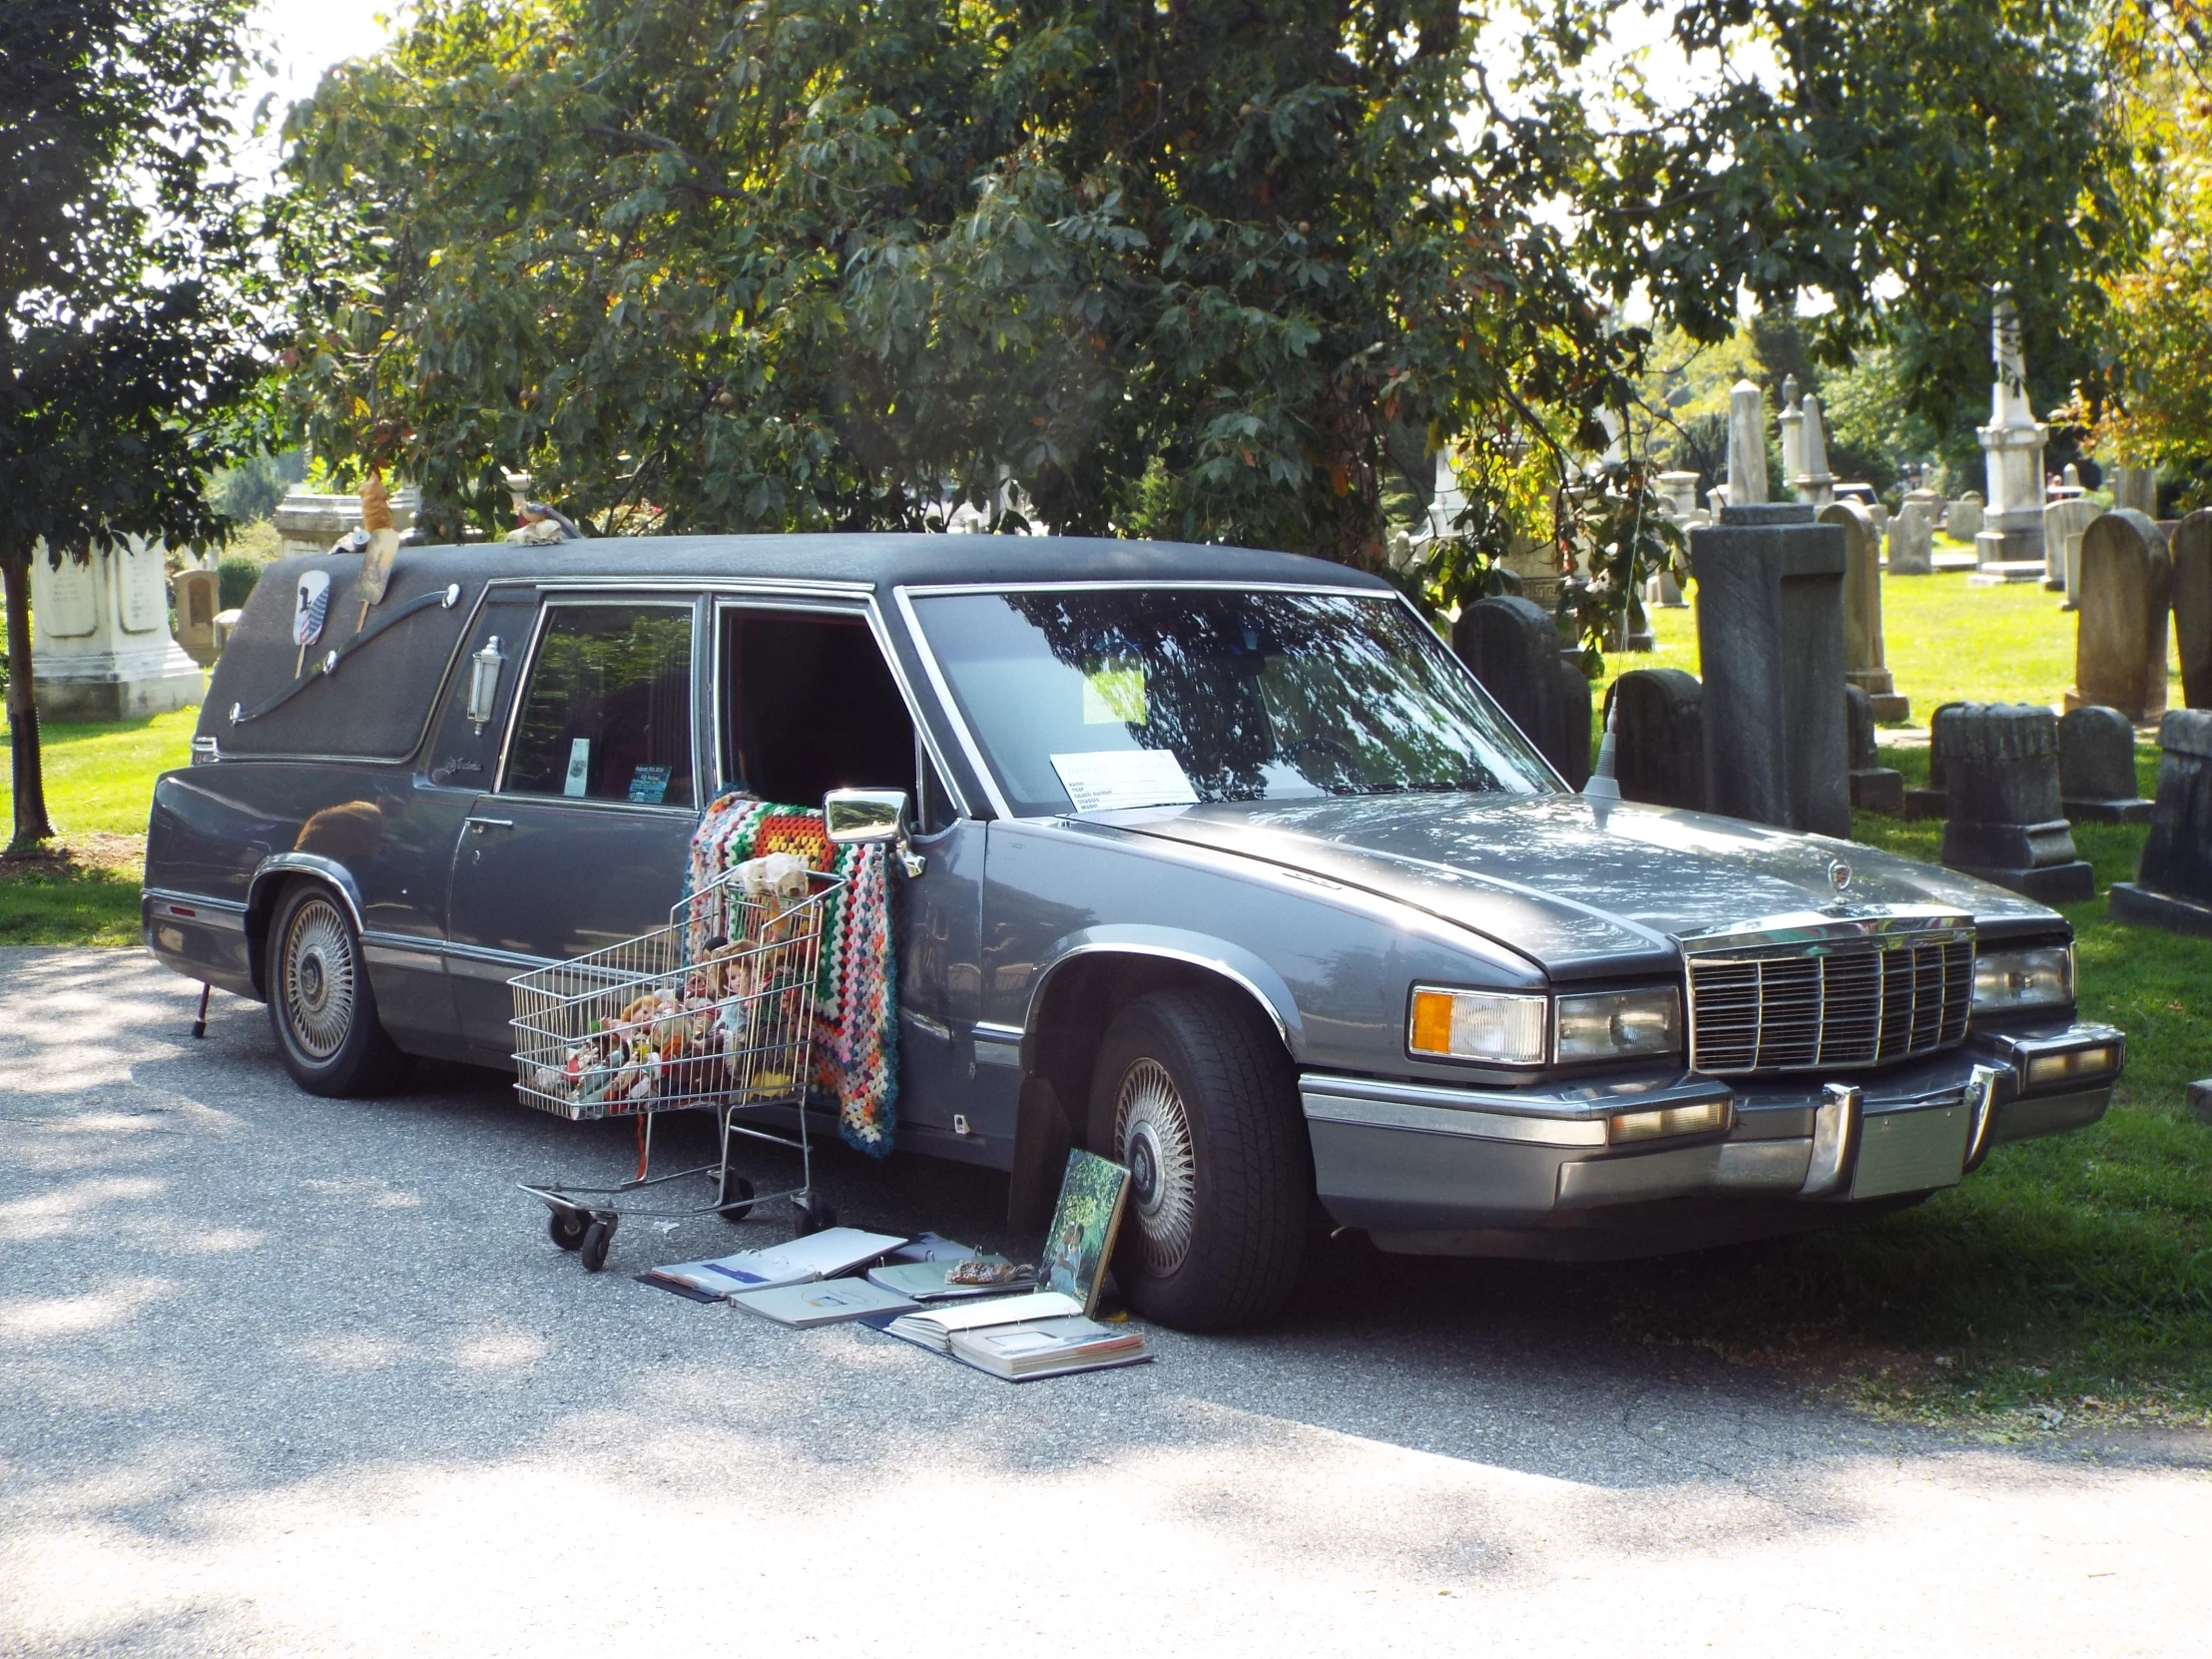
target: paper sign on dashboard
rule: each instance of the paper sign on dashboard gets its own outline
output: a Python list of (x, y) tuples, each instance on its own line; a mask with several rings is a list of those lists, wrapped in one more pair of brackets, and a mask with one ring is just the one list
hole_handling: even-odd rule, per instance
[(1052, 755), (1051, 760), (1077, 812), (1103, 811), (1196, 804), (1199, 798), (1172, 751), (1139, 749)]

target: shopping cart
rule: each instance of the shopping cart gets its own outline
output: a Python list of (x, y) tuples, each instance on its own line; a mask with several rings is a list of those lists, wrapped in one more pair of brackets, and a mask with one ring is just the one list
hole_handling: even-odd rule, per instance
[[(732, 870), (674, 907), (665, 928), (512, 979), (518, 1098), (528, 1106), (576, 1121), (622, 1116), (640, 1118), (640, 1155), (636, 1178), (609, 1188), (562, 1183), (520, 1184), (548, 1207), (551, 1239), (597, 1273), (622, 1216), (745, 1219), (760, 1205), (790, 1199), (803, 1235), (833, 1224), (833, 1215), (812, 1192), (807, 1098), (817, 1016), (824, 931), (844, 882), (833, 874), (786, 866), (781, 889), (765, 883), (757, 860)], [(716, 1111), (719, 1131), (716, 1162), (660, 1175), (650, 1174), (653, 1119), (663, 1111)], [(798, 1153), (798, 1186), (764, 1193), (733, 1166), (733, 1153), (749, 1140)], [(673, 1201), (673, 1185), (711, 1177), (712, 1201), (687, 1208), (654, 1207), (653, 1201)]]

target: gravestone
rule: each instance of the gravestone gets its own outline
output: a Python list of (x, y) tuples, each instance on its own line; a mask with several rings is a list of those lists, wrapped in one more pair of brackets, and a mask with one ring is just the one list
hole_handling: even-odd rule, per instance
[(1817, 396), (1808, 393), (1801, 403), (1801, 444), (1802, 470), (1789, 474), (1794, 491), (1801, 502), (1824, 508), (1835, 500), (1834, 478), (1829, 469), (1822, 407)]
[(2061, 803), (2066, 816), (2071, 822), (2142, 823), (2150, 820), (2151, 802), (2139, 798), (2134, 759), (2135, 731), (2124, 715), (2110, 708), (2087, 706), (2068, 711), (2058, 722)]
[(1780, 386), (1782, 405), (1778, 415), (1779, 445), (1783, 479), (1794, 491), (1797, 479), (1806, 469), (1805, 414), (1800, 402), (1799, 383), (1794, 375), (1786, 374)]
[(1941, 844), (1941, 863), (2047, 903), (2075, 902), (2094, 896), (2092, 866), (2078, 857), (2060, 802), (2057, 719), (2049, 709), (2027, 705), (1964, 704), (1935, 729), (1934, 741), (1942, 758), (1949, 803)]
[(107, 552), (95, 551), (84, 561), (65, 557), (57, 568), (49, 561), (43, 543), (33, 549), (31, 567), (33, 685), (40, 717), (55, 721), (114, 721), (199, 704), (204, 682), (201, 669), (171, 637), (164, 548), (134, 536)]
[(2139, 859), (2137, 877), (2133, 883), (2113, 883), (2108, 897), (2114, 919), (2212, 936), (2212, 710), (2168, 711), (2160, 729), (2161, 760), (2150, 831)]
[(1706, 810), (1706, 767), (1702, 686), (1695, 677), (1680, 669), (1639, 669), (1621, 674), (1607, 694), (1605, 713), (1615, 737), (1617, 780), (1622, 799), (1698, 811)]
[(1670, 513), (1679, 522), (1687, 523), (1700, 513), (1696, 498), (1699, 473), (1687, 470), (1671, 470), (1658, 473), (1659, 492)]
[(1889, 527), (1888, 568), (1891, 575), (1927, 575), (1933, 571), (1933, 527), (1927, 504), (1908, 497)]
[(1718, 524), (1689, 532), (1703, 673), (1708, 804), (1717, 813), (1794, 830), (1848, 836), (1850, 828), (1844, 678), (1843, 581), (1847, 559), (1843, 529), (1818, 522), (1810, 505), (1779, 504), (1724, 507)]
[(1940, 819), (1948, 814), (1948, 792), (1944, 775), (1941, 748), (1936, 741), (1936, 735), (1942, 725), (1966, 705), (1959, 701), (1936, 706), (1931, 717), (1930, 769), (1928, 783), (1924, 786), (1909, 788), (1905, 793), (1905, 817), (1916, 820)]
[(1727, 502), (1731, 507), (1766, 503), (1767, 483), (1762, 393), (1758, 385), (1745, 378), (1731, 386)]
[[(2033, 418), (2025, 378), (2024, 351), (2017, 309), (2007, 289), (1998, 289), (1991, 320), (1991, 356), (1995, 371), (1991, 392), (1991, 421), (1977, 432), (1984, 450), (1987, 493), (1982, 528), (1975, 539), (1976, 563), (1981, 568), (2039, 565), (2043, 562), (2044, 448), (2048, 430)], [(2039, 569), (2027, 579), (2040, 579)]]
[(2112, 486), (2115, 508), (2133, 510), (2155, 520), (2158, 485), (2158, 467), (2154, 466), (2140, 467), (2117, 462), (2112, 469)]
[(2064, 589), (2066, 609), (2078, 608), (2081, 539), (2087, 528), (2105, 509), (2085, 498), (2072, 498), (2052, 502), (2044, 508), (2045, 538), (2045, 589), (2053, 591)]
[(1580, 789), (1590, 774), (1591, 695), (1588, 680), (1564, 652), (1551, 615), (1524, 597), (1487, 597), (1464, 609), (1453, 628), (1452, 647), (1490, 694), (1573, 789)]
[(1984, 501), (1977, 492), (1969, 491), (1948, 505), (1945, 517), (1945, 529), (1955, 539), (1972, 542), (1982, 529)]
[(2198, 509), (2182, 519), (2171, 535), (2170, 556), (2172, 568), (2170, 602), (2186, 708), (2212, 710), (2212, 509)]
[(1910, 718), (1909, 700), (1897, 692), (1894, 678), (1887, 668), (1882, 610), (1882, 578), (1879, 537), (1872, 518), (1857, 502), (1835, 501), (1819, 509), (1819, 522), (1839, 525), (1845, 530), (1847, 562), (1844, 590), (1846, 682), (1863, 690), (1873, 701), (1874, 718), (1879, 721), (1900, 721)]
[(1902, 773), (1881, 766), (1876, 734), (1876, 713), (1872, 697), (1854, 684), (1846, 687), (1849, 757), (1848, 786), (1852, 808), (1900, 816), (1904, 809), (1904, 789)]
[(219, 605), (219, 575), (213, 568), (188, 568), (171, 577), (170, 588), (175, 615), (175, 636), (179, 645), (192, 660), (204, 668), (212, 664), (217, 654), (214, 636), (214, 621)]
[(2137, 725), (2158, 719), (2166, 703), (2167, 616), (2171, 574), (2164, 533), (2140, 512), (2119, 508), (2096, 518), (2082, 536), (2075, 687), (2065, 695), (2066, 708), (2094, 705), (2111, 706)]

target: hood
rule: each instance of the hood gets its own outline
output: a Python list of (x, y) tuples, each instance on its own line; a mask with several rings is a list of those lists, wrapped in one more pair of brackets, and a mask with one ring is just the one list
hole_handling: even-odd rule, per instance
[(1228, 803), (1112, 817), (1125, 832), (1180, 841), (1295, 867), (1415, 906), (1516, 949), (1559, 978), (1620, 971), (1675, 960), (1674, 935), (1837, 904), (1829, 866), (1840, 859), (1853, 871), (1847, 898), (1852, 905), (1937, 904), (1972, 915), (1983, 925), (2008, 921), (2028, 928), (2060, 922), (2053, 912), (2003, 888), (1864, 845), (1721, 818), (1634, 803), (1593, 803), (1574, 795), (1407, 794), (1293, 802)]

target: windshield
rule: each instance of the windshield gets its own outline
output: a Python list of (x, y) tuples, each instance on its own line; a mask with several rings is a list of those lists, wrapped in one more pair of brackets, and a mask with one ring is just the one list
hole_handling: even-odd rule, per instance
[(1545, 766), (1442, 644), (1394, 596), (1160, 588), (923, 596), (913, 604), (923, 632), (1015, 815), (1026, 816), (1222, 801), (1282, 801), (1408, 791), (1544, 792), (1557, 788)]

